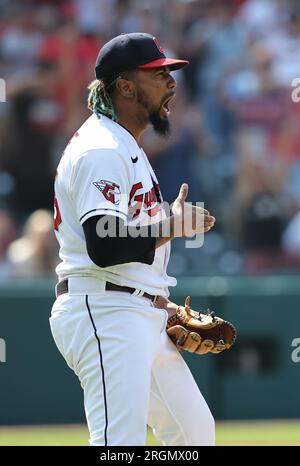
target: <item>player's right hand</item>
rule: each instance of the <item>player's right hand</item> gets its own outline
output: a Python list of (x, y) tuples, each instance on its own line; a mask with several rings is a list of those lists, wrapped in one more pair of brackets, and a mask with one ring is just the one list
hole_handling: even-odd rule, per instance
[(192, 204), (185, 202), (188, 194), (188, 184), (184, 183), (181, 187), (178, 195), (172, 206), (172, 212), (174, 216), (174, 236), (192, 236), (196, 234), (208, 232), (214, 225), (215, 221), (215, 217), (211, 216), (207, 210), (201, 207), (192, 205)]

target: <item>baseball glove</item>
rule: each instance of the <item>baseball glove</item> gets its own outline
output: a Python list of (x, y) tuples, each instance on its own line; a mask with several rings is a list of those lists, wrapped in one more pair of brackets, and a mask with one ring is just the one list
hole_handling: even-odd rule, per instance
[(169, 336), (178, 349), (202, 355), (210, 352), (216, 354), (228, 349), (232, 346), (236, 338), (236, 329), (231, 323), (215, 316), (214, 312), (209, 310), (205, 313), (195, 311), (190, 308), (190, 297), (188, 296), (185, 301), (185, 306), (179, 306), (175, 315), (171, 316), (168, 320), (166, 329)]

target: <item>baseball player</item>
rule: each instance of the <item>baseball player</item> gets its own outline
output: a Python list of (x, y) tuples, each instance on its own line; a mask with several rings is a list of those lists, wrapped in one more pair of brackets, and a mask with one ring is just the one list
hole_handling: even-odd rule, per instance
[[(101, 48), (96, 61), (96, 80), (91, 83), (88, 104), (92, 114), (70, 140), (60, 161), (55, 182), (55, 230), (60, 247), (60, 263), (57, 268), (56, 300), (53, 306), (50, 321), (52, 333), (57, 346), (68, 364), (78, 377), (84, 392), (84, 403), (91, 445), (145, 445), (147, 424), (151, 426), (157, 438), (165, 445), (214, 445), (214, 421), (209, 409), (183, 358), (165, 331), (168, 317), (177, 310), (177, 305), (169, 301), (169, 286), (176, 286), (176, 279), (167, 275), (171, 239), (175, 237), (208, 232), (216, 220), (205, 210), (185, 203), (189, 187), (186, 183), (182, 185), (168, 217), (165, 213), (160, 188), (154, 172), (139, 142), (140, 136), (150, 124), (158, 134), (165, 136), (169, 131), (169, 101), (174, 97), (176, 83), (170, 72), (186, 66), (188, 61), (167, 58), (157, 39), (146, 33), (130, 33), (115, 37)], [(195, 220), (201, 215), (202, 222)]]

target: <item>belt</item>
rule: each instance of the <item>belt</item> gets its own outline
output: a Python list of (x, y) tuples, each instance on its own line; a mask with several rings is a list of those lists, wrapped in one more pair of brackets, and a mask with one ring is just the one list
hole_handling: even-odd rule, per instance
[[(128, 292), (128, 293), (132, 294), (136, 292), (136, 289), (134, 288), (124, 286), (120, 286), (106, 281), (105, 290), (110, 291)], [(65, 279), (65, 280), (58, 282), (56, 286), (56, 297), (60, 296), (61, 294), (68, 293), (69, 289), (68, 284), (68, 279)], [(146, 292), (142, 293), (144, 294), (138, 294), (138, 296), (143, 297), (150, 299), (154, 303), (157, 297), (158, 296), (151, 295)]]

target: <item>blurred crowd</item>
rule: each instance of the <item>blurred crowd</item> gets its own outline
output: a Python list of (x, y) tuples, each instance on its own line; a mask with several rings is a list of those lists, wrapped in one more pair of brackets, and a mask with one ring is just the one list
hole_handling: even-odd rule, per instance
[(13, 277), (34, 277), (53, 276), (57, 258), (57, 244), (52, 230), (53, 184), (56, 167), (66, 142), (89, 115), (86, 104), (88, 83), (94, 78), (94, 63), (99, 49), (103, 43), (121, 32), (143, 31), (157, 36), (165, 50), (172, 56), (191, 60), (188, 68), (174, 73), (178, 83), (176, 98), (171, 109), (172, 137), (167, 140), (158, 139), (150, 130), (143, 136), (143, 146), (155, 169), (165, 201), (174, 201), (182, 182), (188, 182), (190, 187), (188, 201), (203, 203), (217, 219), (215, 228), (205, 238), (204, 246), (200, 249), (186, 248), (183, 240), (174, 240), (169, 274), (185, 275), (285, 273), (298, 272), (300, 267), (300, 103), (291, 95), (298, 96), (293, 81), (300, 76), (300, 2), (295, 0), (32, 0), (18, 1), (0, 0), (0, 77), (6, 82), (6, 102), (0, 102), (0, 281)]

